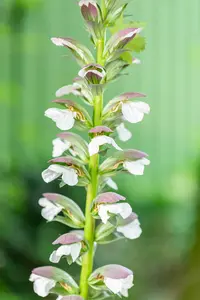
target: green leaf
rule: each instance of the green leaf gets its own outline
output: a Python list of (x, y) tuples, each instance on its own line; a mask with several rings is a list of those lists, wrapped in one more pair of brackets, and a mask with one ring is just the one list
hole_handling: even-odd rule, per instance
[(137, 35), (133, 40), (128, 43), (126, 47), (131, 50), (138, 53), (144, 51), (146, 46), (146, 41), (145, 37), (143, 37), (139, 35)]

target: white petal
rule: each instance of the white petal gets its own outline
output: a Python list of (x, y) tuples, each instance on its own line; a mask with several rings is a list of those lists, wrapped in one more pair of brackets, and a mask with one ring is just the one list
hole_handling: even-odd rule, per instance
[(64, 142), (59, 138), (57, 138), (52, 141), (53, 146), (53, 150), (52, 155), (54, 157), (58, 157), (62, 155), (66, 150), (68, 150), (71, 145), (68, 141), (64, 141)]
[(125, 169), (129, 170), (127, 171), (134, 175), (143, 175), (144, 171), (144, 167), (145, 165), (149, 165), (150, 163), (149, 159), (143, 158), (135, 161), (125, 161), (123, 165)]
[(130, 205), (127, 203), (118, 203), (114, 204), (103, 204), (99, 205), (98, 213), (103, 223), (106, 224), (108, 220), (110, 217), (109, 213), (117, 215), (117, 214), (121, 215), (122, 218), (125, 219), (132, 213), (132, 209)]
[(107, 286), (109, 290), (110, 290), (115, 294), (116, 294), (120, 293), (121, 289), (121, 280), (119, 279), (114, 279), (105, 277), (104, 280), (105, 285)]
[(75, 243), (71, 245), (64, 245), (60, 246), (57, 250), (52, 253), (49, 259), (50, 259), (50, 261), (54, 263), (58, 263), (60, 260), (62, 256), (67, 256), (71, 255), (73, 262), (75, 262), (78, 257), (79, 257), (81, 249), (81, 243)]
[(128, 141), (132, 136), (132, 133), (127, 129), (125, 128), (124, 123), (121, 123), (116, 129), (120, 140), (126, 142), (124, 141)]
[(115, 149), (116, 147), (116, 149), (121, 151), (122, 150), (115, 142), (113, 138), (103, 135), (99, 136), (97, 136), (93, 138), (89, 144), (89, 152), (90, 156), (91, 156), (98, 153), (99, 151), (99, 147), (105, 144), (111, 144)]
[(52, 221), (55, 217), (56, 216), (62, 211), (63, 207), (57, 204), (56, 205), (47, 199), (46, 198), (42, 198), (40, 199), (39, 200), (39, 205), (43, 207), (44, 207), (41, 212), (42, 217), (49, 221)]
[(34, 292), (38, 295), (42, 297), (46, 297), (49, 293), (52, 288), (55, 287), (56, 283), (54, 280), (46, 278), (32, 274), (29, 280), (34, 282), (33, 284)]
[(74, 243), (76, 244), (72, 244), (71, 247), (71, 253), (72, 261), (75, 262), (78, 257), (79, 257), (82, 246), (81, 243)]
[(57, 127), (62, 130), (67, 130), (71, 129), (74, 125), (75, 121), (74, 119), (76, 115), (77, 114), (67, 109), (61, 109), (53, 108), (49, 108), (49, 109), (45, 111), (45, 116), (46, 116), (51, 119), (55, 122)]
[(63, 182), (71, 186), (73, 186), (77, 184), (78, 182), (78, 175), (76, 170), (72, 168), (65, 167), (65, 170), (63, 171), (62, 178)]
[(48, 183), (58, 178), (62, 173), (57, 172), (52, 169), (52, 166), (50, 166), (50, 167), (43, 171), (42, 173), (42, 177), (45, 182)]
[(113, 181), (111, 177), (110, 177), (106, 179), (106, 184), (110, 187), (115, 190), (118, 190), (118, 187), (115, 181)]
[(59, 297), (55, 299), (57, 300), (62, 300), (63, 296), (58, 296)]
[(72, 94), (76, 95), (80, 95), (80, 93), (81, 92), (77, 91), (77, 87), (74, 83), (74, 85), (70, 85), (64, 86), (57, 90), (56, 93), (56, 97), (61, 97), (65, 95)]
[(119, 232), (123, 234), (126, 238), (133, 239), (139, 238), (142, 232), (142, 230), (140, 226), (140, 224), (138, 220), (139, 219), (135, 219), (134, 221), (130, 223), (123, 226), (118, 226), (117, 228), (117, 232)]
[(143, 120), (144, 114), (149, 114), (150, 110), (150, 108), (148, 104), (144, 102), (135, 102), (137, 101), (131, 102), (130, 101), (122, 104), (122, 113), (125, 119), (130, 122), (133, 123), (137, 123)]

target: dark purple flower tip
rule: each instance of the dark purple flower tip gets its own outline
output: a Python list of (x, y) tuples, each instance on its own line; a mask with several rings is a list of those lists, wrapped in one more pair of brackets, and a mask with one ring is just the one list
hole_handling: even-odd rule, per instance
[(39, 267), (32, 270), (32, 273), (39, 276), (47, 278), (52, 278), (54, 273), (54, 269), (56, 268), (49, 266), (45, 266), (43, 267)]
[(83, 232), (82, 235), (78, 232), (80, 231), (73, 231), (75, 232), (70, 232), (62, 235), (52, 243), (53, 245), (60, 244), (64, 245), (76, 243), (81, 242), (83, 239)]
[(94, 202), (97, 203), (114, 203), (125, 200), (126, 198), (121, 195), (118, 194), (113, 192), (107, 192), (105, 193), (100, 194), (95, 198)]
[(96, 4), (95, 1), (89, 0), (81, 0), (79, 3), (80, 8), (81, 6), (81, 12), (83, 16), (86, 21), (96, 21), (94, 20), (98, 18), (98, 9)]
[(127, 268), (120, 265), (113, 264), (111, 265), (107, 265), (100, 268), (96, 270), (95, 271), (92, 275), (93, 278), (98, 276), (99, 274), (105, 277), (115, 279), (124, 279), (128, 277), (129, 275), (133, 275), (133, 272)]
[(78, 74), (81, 78), (85, 78), (86, 79), (90, 82), (95, 84), (99, 84), (101, 80), (105, 77), (106, 73), (104, 68), (101, 65), (97, 64), (93, 63), (95, 64), (89, 64), (85, 66), (80, 70)]
[(109, 128), (110, 127), (104, 126), (97, 126), (95, 127), (90, 129), (89, 132), (90, 133), (105, 133), (103, 132), (110, 133), (114, 131)]

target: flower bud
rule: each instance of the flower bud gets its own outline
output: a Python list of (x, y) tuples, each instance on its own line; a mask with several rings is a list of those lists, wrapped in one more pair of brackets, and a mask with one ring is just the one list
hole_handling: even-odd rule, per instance
[(91, 0), (82, 0), (78, 2), (81, 9), (81, 11), (83, 18), (87, 21), (98, 21), (99, 13), (98, 8), (96, 2), (97, 1)]
[(83, 78), (90, 84), (98, 84), (102, 83), (102, 82), (106, 75), (106, 73), (103, 67), (97, 64), (90, 64), (85, 66), (79, 71), (78, 75)]

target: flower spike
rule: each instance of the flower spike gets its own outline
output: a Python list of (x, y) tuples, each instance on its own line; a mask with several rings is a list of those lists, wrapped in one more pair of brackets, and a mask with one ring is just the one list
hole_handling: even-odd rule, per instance
[[(143, 175), (145, 166), (151, 164), (147, 154), (141, 151), (133, 149), (124, 150), (116, 142), (116, 136), (120, 141), (125, 142), (131, 139), (132, 133), (126, 126), (125, 121), (133, 124), (141, 122), (146, 114), (150, 114), (150, 105), (140, 99), (146, 97), (142, 93), (128, 92), (115, 97), (105, 105), (104, 100), (104, 94), (109, 83), (119, 79), (125, 69), (139, 65), (140, 61), (133, 52), (141, 52), (145, 47), (145, 39), (139, 35), (143, 27), (143, 23), (135, 22), (124, 23), (124, 12), (128, 4), (129, 0), (78, 0), (78, 5), (91, 41), (94, 47), (94, 53), (81, 43), (72, 38), (54, 37), (50, 39), (55, 46), (68, 48), (80, 67), (78, 74), (72, 81), (72, 83), (61, 86), (55, 93), (56, 97), (52, 102), (60, 107), (49, 108), (44, 112), (45, 116), (53, 121), (55, 126), (61, 130), (52, 140), (52, 158), (48, 161), (49, 165), (42, 173), (43, 180), (48, 183), (58, 179), (60, 188), (66, 185), (84, 187), (86, 194), (86, 201), (82, 201), (84, 193), (79, 194), (82, 206), (85, 206), (85, 215), (75, 201), (63, 195), (55, 193), (44, 193), (38, 202), (41, 209), (41, 215), (48, 222), (58, 222), (67, 227), (66, 233), (60, 235), (53, 243), (54, 248), (49, 257), (50, 262), (54, 264), (59, 263), (62, 258), (69, 264), (76, 263), (81, 267), (80, 280), (79, 286), (70, 275), (61, 269), (50, 266), (39, 267), (33, 270), (30, 277), (35, 292), (38, 296), (45, 297), (51, 294), (55, 294), (55, 300), (103, 300), (108, 297), (116, 296), (121, 297), (128, 297), (129, 290), (133, 285), (134, 276), (132, 271), (125, 267), (116, 264), (106, 265), (93, 271), (93, 262), (97, 246), (119, 241), (126, 238), (132, 240), (139, 238), (142, 232), (138, 216), (132, 210), (131, 206), (124, 196), (112, 191), (117, 191), (118, 187), (113, 178), (119, 173), (129, 173), (135, 175)], [(111, 157), (107, 156), (110, 147), (112, 152)], [(74, 129), (82, 133), (68, 132)], [(75, 99), (65, 99), (70, 95)], [(94, 220), (98, 218), (98, 225)], [(69, 231), (68, 227), (75, 229)]]

